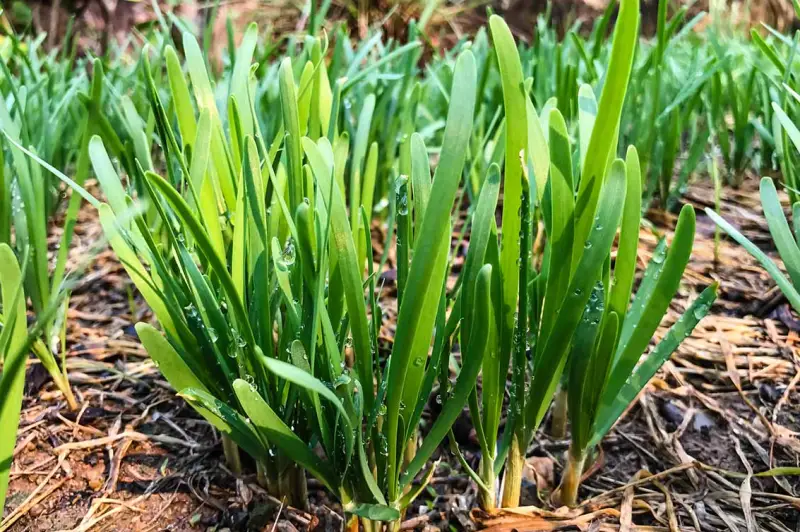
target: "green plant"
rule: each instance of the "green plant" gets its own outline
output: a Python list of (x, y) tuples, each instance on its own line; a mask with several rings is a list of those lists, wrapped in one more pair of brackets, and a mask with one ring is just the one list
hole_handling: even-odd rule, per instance
[(23, 278), (16, 258), (10, 247), (4, 243), (0, 243), (0, 282), (2, 310), (0, 317), (0, 360), (3, 364), (3, 371), (0, 377), (0, 426), (4, 429), (0, 438), (0, 513), (4, 506), (20, 414), (24, 383), (27, 352), (23, 350), (27, 335), (27, 326), (23, 285)]
[(711, 219), (755, 258), (759, 261), (778, 286), (794, 309), (800, 313), (800, 293), (797, 288), (800, 284), (800, 249), (796, 243), (800, 238), (797, 222), (800, 211), (800, 203), (795, 203), (792, 207), (793, 229), (790, 229), (773, 181), (770, 177), (762, 177), (760, 185), (760, 196), (764, 212), (772, 238), (789, 275), (788, 279), (783, 274), (777, 264), (733, 226), (708, 207), (705, 212)]
[[(785, 215), (773, 179), (764, 176), (760, 183), (760, 194), (762, 206), (774, 243), (789, 275), (789, 280), (784, 276), (777, 265), (762, 251), (716, 212), (706, 208), (706, 213), (730, 236), (746, 249), (751, 255), (759, 261), (776, 283), (794, 309), (800, 313), (800, 294), (797, 288), (800, 278), (800, 250), (797, 245), (800, 234), (800, 227), (798, 223), (800, 211), (800, 204), (793, 197), (796, 191), (789, 189), (793, 225), (791, 230)], [(796, 150), (800, 150), (800, 131), (785, 111), (774, 101), (771, 106), (775, 114), (776, 128), (776, 139), (781, 137), (785, 139), (779, 152), (790, 168), (791, 166), (789, 139)], [(790, 102), (800, 102), (800, 96), (788, 86), (784, 86), (787, 96), (792, 96), (787, 101), (787, 109)]]
[[(440, 416), (417, 449), (417, 425), (436, 378), (446, 387), (447, 375), (439, 376), (444, 327), (434, 336), (439, 355), (426, 362), (435, 323), (443, 319), (444, 285), (449, 248), (450, 216), (465, 160), (474, 111), (476, 76), (473, 56), (465, 51), (456, 63), (451, 104), (434, 183), (421, 136), (412, 135), (404, 145), (411, 168), (411, 182), (401, 177), (393, 188), (397, 205), (398, 255), (404, 258), (397, 338), (391, 354), (383, 361), (376, 356), (377, 334), (382, 315), (377, 304), (372, 260), (366, 261), (371, 275), (363, 279), (365, 259), (372, 256), (367, 210), (357, 192), (361, 175), (351, 172), (347, 190), (343, 183), (345, 165), (357, 156), (348, 157), (346, 133), (337, 134), (338, 102), (347, 82), (336, 82), (331, 106), (316, 105), (323, 97), (312, 80), (296, 83), (289, 58), (280, 67), (280, 98), (283, 127), (267, 146), (253, 112), (248, 65), (252, 61), (246, 45), (239, 49), (228, 104), (230, 130), (224, 131), (211, 98), (196, 43), (186, 34), (187, 65), (198, 110), (195, 114), (186, 82), (174, 67), (169, 71), (178, 131), (172, 129), (145, 55), (144, 67), (149, 97), (168, 170), (167, 179), (145, 170), (142, 185), (156, 217), (151, 225), (145, 212), (125, 220), (131, 200), (98, 137), (90, 141), (89, 154), (108, 203), (99, 206), (100, 216), (110, 242), (165, 331), (166, 338), (147, 324), (136, 326), (143, 343), (172, 385), (211, 423), (256, 459), (262, 480), (269, 489), (296, 504), (304, 504), (304, 478), (296, 463), (317, 477), (341, 499), (347, 510), (368, 519), (396, 520), (422, 487), (409, 488), (460, 412), (478, 375), (485, 350), (475, 340)], [(476, 337), (487, 340), (491, 267), (486, 265), (474, 280)], [(303, 68), (323, 77), (326, 66), (320, 62)], [(409, 185), (415, 190), (413, 211), (409, 206)], [(346, 209), (345, 190), (351, 193), (349, 217)], [(328, 122), (327, 132), (310, 125)], [(427, 193), (438, 200), (428, 206)], [(369, 307), (363, 302), (366, 283)], [(318, 446), (326, 458), (314, 454)]]
[[(26, 291), (36, 315), (42, 315), (61, 291), (66, 275), (67, 259), (82, 198), (80, 194), (72, 194), (67, 205), (63, 223), (63, 233), (59, 241), (52, 271), (48, 255), (47, 232), (48, 221), (67, 193), (62, 194), (59, 181), (41, 166), (65, 168), (75, 165), (74, 181), (81, 186), (89, 171), (88, 143), (93, 134), (109, 129), (102, 111), (104, 77), (101, 62), (94, 61), (91, 86), (65, 50), (58, 54), (41, 54), (38, 50), (41, 41), (28, 42), (23, 53), (23, 44), (12, 34), (15, 53), (9, 63), (2, 63), (5, 85), (1, 88), (8, 91), (7, 105), (0, 106), (0, 122), (8, 149), (0, 158), (0, 242), (13, 246), (18, 257), (29, 256), (25, 279)], [(64, 361), (57, 362), (58, 339), (65, 317), (64, 313), (54, 313), (44, 325), (44, 335), (34, 343), (33, 350), (63, 395), (70, 409), (77, 409), (77, 403), (71, 389)], [(7, 161), (5, 153), (12, 156)]]
[[(574, 470), (579, 475), (586, 455), (606, 433), (634, 397), (708, 309), (716, 288), (705, 293), (664, 343), (636, 367), (677, 288), (693, 240), (694, 214), (690, 206), (684, 209), (678, 231), (681, 235), (668, 263), (667, 275), (659, 282), (666, 243), (660, 244), (659, 257), (650, 269), (650, 282), (639, 292), (630, 313), (628, 307), (634, 277), (641, 210), (641, 173), (636, 149), (629, 149), (626, 161), (614, 160), (619, 123), (632, 65), (638, 25), (638, 2), (624, 1), (621, 8), (603, 94), (598, 104), (590, 87), (582, 86), (578, 94), (579, 108), (580, 159), (576, 166), (565, 120), (556, 106), (541, 118), (524, 92), (519, 57), (509, 30), (498, 16), (489, 19), (504, 90), (506, 121), (502, 239), (492, 226), (494, 204), (481, 195), (472, 215), (472, 238), (461, 282), (467, 287), (471, 261), (484, 256), (492, 263), (503, 291), (493, 298), (496, 331), (492, 334), (491, 356), (484, 360), (481, 399), (473, 392), (469, 405), (482, 451), (480, 468), (474, 472), (462, 458), (462, 464), (479, 486), (483, 507), (496, 506), (496, 479), (503, 471), (501, 506), (518, 505), (525, 452), (548, 409), (556, 387), (564, 371), (572, 430), (572, 457), (563, 492), (567, 501), (574, 504), (577, 490)], [(470, 322), (457, 312), (468, 307), (468, 292), (456, 299), (450, 321), (460, 319), (460, 345), (468, 350)], [(496, 444), (509, 361), (512, 375), (508, 416), (500, 442)], [(541, 255), (532, 257), (532, 232), (542, 226), (545, 244)], [(621, 234), (613, 267), (609, 257), (618, 228)], [(604, 335), (596, 334), (602, 322)]]
[[(707, 313), (716, 296), (717, 284), (707, 288), (687, 309), (645, 359), (640, 361), (678, 288), (681, 277), (689, 259), (694, 239), (695, 215), (692, 206), (682, 208), (671, 246), (667, 249), (665, 238), (658, 244), (633, 301), (629, 304), (635, 269), (641, 210), (639, 200), (627, 198), (614, 266), (614, 276), (597, 281), (572, 340), (568, 391), (571, 441), (560, 489), (560, 499), (565, 505), (575, 505), (585, 462), (590, 452), (606, 434), (655, 373)], [(636, 191), (635, 183), (639, 177), (638, 161), (634, 151), (629, 151), (627, 162), (629, 193)]]
[(756, 130), (750, 118), (751, 108), (758, 94), (755, 83), (758, 70), (752, 68), (746, 69), (741, 66), (748, 61), (747, 50), (731, 46), (729, 41), (721, 43), (712, 32), (711, 43), (722, 66), (721, 72), (715, 72), (711, 80), (709, 102), (709, 111), (717, 143), (721, 149), (729, 183), (736, 187), (741, 185), (745, 171), (753, 157), (752, 145)]
[(0, 243), (0, 363), (2, 367), (0, 374), (0, 426), (2, 430), (0, 437), (0, 512), (2, 512), (6, 497), (20, 416), (28, 354), (41, 342), (40, 338), (46, 329), (46, 325), (60, 309), (66, 291), (62, 290), (54, 296), (49, 305), (38, 317), (37, 321), (29, 329), (26, 315), (24, 282), (29, 260), (27, 254), (20, 264), (11, 247), (4, 243)]
[[(537, 141), (543, 128), (531, 101), (517, 89), (522, 83), (518, 56), (509, 30), (497, 16), (490, 21), (503, 82), (507, 127), (506, 141), (503, 236), (498, 268), (503, 280), (502, 305), (497, 300), (498, 340), (488, 367), (484, 367), (482, 412), (478, 413), (477, 400), (471, 404), (476, 426), (481, 426), (482, 465), (480, 479), (484, 506), (495, 505), (495, 479), (505, 463), (501, 505), (518, 506), (524, 453), (543, 417), (565, 366), (570, 339), (612, 244), (621, 215), (626, 185), (624, 167), (607, 173), (607, 163), (613, 159), (618, 124), (629, 76), (638, 26), (638, 1), (622, 1), (612, 55), (601, 102), (592, 106), (593, 92), (582, 88), (579, 99), (589, 100), (581, 109), (597, 109), (597, 114), (583, 112), (581, 118), (582, 178), (573, 177), (572, 151), (563, 117), (556, 108), (547, 116), (549, 151)], [(547, 244), (537, 272), (531, 259), (532, 202), (542, 204), (542, 212), (536, 214), (544, 224)], [(497, 433), (504, 386), (509, 359), (512, 367), (511, 408), (500, 446), (495, 451), (494, 440)], [(532, 345), (532, 372), (527, 354), (528, 345)], [(535, 176), (529, 188), (523, 174)]]

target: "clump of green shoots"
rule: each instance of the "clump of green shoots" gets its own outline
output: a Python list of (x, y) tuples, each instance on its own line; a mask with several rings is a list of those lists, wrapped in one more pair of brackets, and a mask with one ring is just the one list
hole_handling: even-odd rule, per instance
[[(791, 229), (785, 215), (773, 179), (764, 176), (760, 183), (760, 195), (763, 209), (772, 238), (789, 275), (789, 280), (782, 274), (779, 267), (762, 251), (733, 226), (722, 218), (719, 213), (707, 208), (706, 213), (719, 226), (759, 261), (776, 283), (794, 309), (800, 313), (800, 293), (797, 288), (800, 284), (800, 249), (797, 244), (800, 239), (800, 227), (797, 222), (800, 218), (800, 203), (791, 198), (797, 192), (790, 189), (790, 196), (793, 224)], [(786, 143), (786, 139), (790, 140), (795, 150), (800, 150), (800, 131), (786, 112), (776, 101), (772, 105), (776, 121), (776, 139), (783, 137), (782, 156), (786, 163), (790, 163), (790, 154), (791, 146)], [(787, 109), (791, 102), (800, 102), (800, 96), (789, 87), (784, 85), (787, 94), (792, 97), (787, 102)]]
[[(70, 58), (63, 58), (63, 66), (49, 56), (43, 60), (31, 49), (23, 59), (17, 58), (8, 65), (2, 64), (9, 95), (4, 105), (0, 106), (0, 123), (8, 150), (0, 154), (0, 242), (13, 246), (18, 257), (27, 256), (29, 263), (25, 273), (26, 292), (37, 315), (42, 315), (60, 292), (67, 273), (67, 259), (82, 198), (80, 194), (72, 194), (65, 212), (64, 230), (58, 245), (52, 270), (48, 254), (47, 229), (50, 218), (59, 204), (62, 195), (59, 181), (43, 168), (66, 167), (75, 164), (74, 182), (81, 186), (89, 173), (88, 145), (90, 137), (101, 130), (101, 108), (103, 97), (103, 70), (99, 61), (95, 61), (93, 79), (90, 86), (85, 75), (72, 72)], [(33, 351), (50, 374), (72, 411), (78, 406), (70, 386), (64, 359), (56, 361), (61, 333), (66, 319), (66, 306), (63, 311), (52, 315), (47, 323), (43, 323), (44, 333), (34, 344)], [(8, 66), (16, 65), (21, 71), (19, 76), (12, 76)]]
[[(339, 497), (347, 511), (368, 520), (395, 521), (425, 485), (411, 487), (467, 401), (481, 367), (489, 336), (492, 267), (479, 262), (471, 283), (474, 340), (439, 417), (418, 447), (417, 426), (436, 379), (444, 390), (450, 383), (439, 362), (448, 352), (444, 337), (444, 291), (450, 240), (450, 215), (466, 158), (475, 104), (476, 69), (471, 52), (463, 52), (455, 65), (451, 106), (433, 182), (424, 141), (416, 134), (406, 139), (402, 164), (412, 178), (400, 177), (393, 186), (402, 284), (396, 340), (391, 354), (383, 361), (375, 356), (382, 313), (377, 302), (366, 196), (373, 191), (376, 154), (367, 156), (364, 174), (353, 172), (345, 188), (344, 169), (353, 162), (346, 131), (339, 133), (339, 104), (348, 82), (336, 81), (329, 104), (314, 76), (324, 79), (324, 53), (302, 70), (313, 75), (297, 84), (289, 58), (279, 67), (281, 129), (272, 139), (263, 137), (254, 114), (251, 74), (253, 25), (238, 50), (227, 107), (229, 130), (224, 129), (196, 41), (185, 34), (186, 64), (194, 100), (173, 51), (166, 51), (177, 130), (162, 103), (145, 56), (145, 77), (168, 172), (166, 178), (145, 170), (142, 183), (148, 212), (125, 218), (133, 197), (124, 188), (99, 137), (90, 141), (89, 154), (108, 203), (99, 206), (101, 221), (113, 247), (167, 335), (144, 323), (136, 326), (143, 343), (171, 384), (211, 423), (255, 459), (267, 489), (299, 506), (305, 503), (303, 467)], [(496, 199), (500, 180), (495, 173), (486, 189)]]
[[(655, 372), (709, 308), (715, 294), (713, 287), (701, 296), (657, 348), (637, 367), (676, 290), (690, 251), (694, 232), (694, 210), (685, 207), (669, 255), (663, 241), (630, 310), (629, 304), (634, 278), (641, 211), (641, 171), (636, 149), (629, 149), (626, 160), (613, 159), (619, 122), (632, 65), (638, 26), (638, 1), (622, 1), (604, 92), (598, 103), (591, 88), (584, 85), (579, 92), (580, 158), (576, 173), (566, 122), (556, 106), (542, 119), (528, 96), (517, 88), (525, 85), (514, 40), (502, 19), (493, 16), (490, 24), (504, 89), (506, 121), (502, 239), (493, 226), (494, 203), (483, 203), (483, 192), (473, 212), (471, 246), (462, 280), (466, 287), (469, 262), (482, 256), (491, 261), (503, 290), (493, 299), (495, 320), (490, 356), (483, 361), (482, 398), (473, 392), (469, 403), (482, 453), (480, 468), (474, 472), (462, 458), (462, 463), (479, 486), (483, 507), (498, 506), (497, 478), (503, 473), (499, 506), (518, 506), (525, 452), (546, 413), (564, 369), (572, 437), (570, 457), (561, 492), (565, 503), (574, 504), (585, 459)], [(502, 437), (497, 441), (509, 362), (512, 374), (509, 411)], [(545, 231), (542, 255), (531, 258), (533, 229)], [(462, 316), (460, 346), (470, 348), (469, 321)], [(450, 319), (468, 304), (469, 292), (457, 299)], [(611, 251), (619, 229), (616, 260), (611, 264)]]

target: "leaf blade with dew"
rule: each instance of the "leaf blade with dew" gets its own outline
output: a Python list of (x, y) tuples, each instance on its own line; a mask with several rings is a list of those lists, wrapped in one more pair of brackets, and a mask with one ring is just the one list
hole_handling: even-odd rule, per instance
[(343, 432), (345, 439), (345, 461), (344, 470), (346, 470), (352, 458), (353, 450), (355, 445), (353, 432), (358, 429), (355, 425), (359, 420), (354, 419), (353, 413), (348, 411), (336, 394), (315, 377), (306, 371), (292, 364), (274, 358), (266, 357), (263, 362), (267, 369), (280, 377), (324, 398), (330, 402), (341, 415), (344, 422)]
[(245, 412), (259, 432), (263, 433), (267, 440), (273, 442), (293, 460), (300, 464), (324, 484), (330, 490), (335, 493), (339, 481), (335, 472), (322, 460), (296, 435), (292, 431), (253, 388), (246, 381), (239, 379), (233, 382), (234, 390)]
[(575, 239), (573, 257), (578, 258), (582, 252), (582, 247), (591, 231), (594, 216), (601, 188), (594, 184), (595, 179), (602, 183), (614, 152), (620, 118), (631, 73), (639, 25), (639, 0), (621, 0), (613, 37), (611, 56), (602, 93), (599, 100), (597, 116), (587, 150), (578, 191), (579, 202), (576, 207)]
[(708, 312), (717, 294), (718, 284), (715, 283), (703, 291), (701, 295), (693, 302), (646, 358), (620, 387), (610, 385), (606, 388), (597, 419), (593, 428), (589, 445), (597, 445), (613, 426), (627, 408), (657, 371), (677, 348), (682, 341), (690, 335), (696, 325)]
[(411, 165), (412, 199), (414, 204), (413, 208), (414, 216), (414, 223), (420, 227), (425, 215), (430, 198), (431, 182), (430, 160), (429, 160), (426, 147), (422, 136), (417, 133), (412, 133), (410, 140)]
[(217, 254), (208, 236), (186, 202), (172, 185), (156, 174), (147, 171), (146, 177), (162, 194), (168, 201), (194, 238), (199, 248), (218, 277), (232, 307), (236, 318), (236, 324), (243, 332), (244, 339), (249, 346), (255, 346), (254, 336), (242, 301), (239, 297), (234, 283), (222, 259)]
[(641, 173), (638, 155), (634, 146), (628, 148), (626, 158), (627, 188), (618, 248), (614, 269), (614, 278), (609, 299), (609, 309), (619, 316), (624, 316), (629, 304), (635, 275), (641, 216)]
[[(618, 383), (626, 380), (644, 351), (667, 310), (671, 301), (678, 289), (682, 276), (690, 257), (695, 235), (695, 210), (687, 204), (681, 211), (676, 227), (672, 244), (669, 248), (663, 266), (653, 280), (653, 290), (640, 298), (638, 292), (630, 311), (625, 318), (620, 335), (619, 344), (613, 358), (611, 374), (608, 379), (609, 386), (616, 387)], [(655, 260), (661, 255), (653, 255)]]
[(228, 436), (247, 453), (255, 457), (261, 456), (267, 452), (264, 443), (247, 419), (237, 412), (224, 402), (204, 391), (189, 388), (183, 390), (178, 394), (204, 418), (219, 431)]
[(135, 325), (136, 332), (145, 349), (160, 371), (177, 392), (190, 388), (199, 390), (209, 393), (204, 384), (196, 377), (169, 342), (159, 331), (149, 324), (140, 322)]
[(489, 345), (490, 334), (488, 329), (492, 320), (491, 289), (492, 267), (486, 263), (479, 271), (475, 285), (474, 305), (473, 309), (475, 326), (472, 330), (470, 339), (471, 349), (463, 363), (451, 396), (444, 405), (440, 413), (411, 462), (404, 471), (400, 482), (402, 487), (408, 484), (424, 466), (442, 441), (465, 406), (470, 392), (473, 388)]
[[(469, 247), (463, 271), (462, 288), (456, 305), (465, 309), (472, 309), (476, 294), (475, 285), (486, 258), (500, 189), (500, 168), (494, 163), (489, 169), (488, 174), (481, 189), (473, 216)], [(495, 433), (500, 420), (499, 415), (503, 397), (503, 387), (498, 376), (508, 368), (501, 368), (499, 357), (484, 357), (483, 368), (484, 377), (482, 394), (484, 407), (484, 423), (490, 433)], [(467, 340), (462, 344), (468, 348), (471, 337), (474, 314), (466, 311), (461, 324), (462, 338)]]
[(580, 321), (574, 332), (569, 365), (568, 384), (568, 408), (573, 438), (579, 438), (586, 429), (590, 422), (588, 414), (585, 408), (586, 399), (589, 394), (589, 379), (593, 377), (588, 373), (592, 358), (595, 354), (596, 341), (601, 328), (601, 321), (604, 311), (604, 296), (602, 283), (598, 282), (593, 289)]
[(526, 423), (528, 431), (535, 430), (546, 412), (566, 361), (565, 354), (574, 330), (578, 324), (585, 306), (591, 294), (591, 288), (599, 277), (603, 264), (609, 252), (621, 220), (625, 196), (626, 178), (625, 164), (618, 160), (613, 163), (607, 180), (604, 184), (598, 202), (597, 218), (600, 222), (596, 224), (586, 243), (555, 322), (546, 340), (542, 339), (544, 346), (537, 354), (534, 370), (533, 383), (530, 388), (527, 410)]
[(522, 69), (517, 48), (510, 30), (504, 20), (494, 14), (489, 21), (491, 33), (494, 42), (503, 93), (503, 101), (506, 117), (506, 136), (504, 178), (504, 196), (502, 222), (504, 234), (512, 236), (503, 241), (500, 261), (503, 278), (502, 292), (504, 313), (502, 330), (499, 330), (502, 354), (509, 352), (511, 347), (519, 279), (517, 260), (520, 254), (519, 243), (516, 237), (521, 230), (521, 218), (519, 210), (521, 205), (523, 171), (519, 154), (528, 147), (527, 131), (528, 133), (526, 99), (523, 89)]
[(313, 172), (317, 179), (330, 216), (331, 240), (334, 246), (344, 289), (344, 294), (352, 332), (355, 355), (355, 365), (359, 380), (364, 387), (365, 407), (367, 411), (371, 411), (374, 403), (372, 354), (361, 273), (357, 258), (356, 250), (348, 220), (345, 203), (341, 190), (333, 182), (333, 169), (327, 163), (323, 152), (331, 150), (330, 143), (324, 137), (319, 140), (319, 146), (305, 136), (301, 142)]
[(392, 391), (387, 400), (386, 432), (389, 445), (388, 477), (389, 481), (389, 501), (398, 498), (396, 478), (399, 473), (397, 462), (397, 438), (402, 391), (406, 383), (406, 374), (415, 346), (426, 339), (430, 341), (433, 323), (420, 323), (426, 307), (435, 307), (439, 300), (429, 296), (432, 287), (438, 288), (443, 286), (445, 271), (434, 271), (436, 264), (435, 258), (449, 231), (450, 213), (461, 177), (471, 133), (476, 96), (474, 88), (477, 82), (474, 57), (469, 50), (460, 54), (457, 60), (453, 80), (453, 87), (457, 92), (449, 109), (440, 161), (434, 176), (431, 196), (438, 199), (437, 208), (428, 208), (420, 229), (420, 234), (415, 247), (415, 256), (409, 275), (408, 286), (398, 316), (396, 339), (388, 372), (389, 386)]

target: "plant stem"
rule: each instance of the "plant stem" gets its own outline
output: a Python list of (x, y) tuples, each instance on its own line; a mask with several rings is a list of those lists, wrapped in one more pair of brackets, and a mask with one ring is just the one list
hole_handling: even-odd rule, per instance
[(291, 486), (291, 492), (292, 506), (307, 512), (308, 509), (308, 497), (306, 476), (304, 470), (296, 464), (292, 464), (288, 469), (286, 473), (289, 477)]
[(70, 411), (74, 411), (78, 410), (78, 404), (71, 388), (66, 370), (64, 367), (64, 372), (61, 377), (56, 383), (57, 387), (61, 390), (68, 404)]
[(240, 475), (242, 471), (241, 458), (240, 459), (239, 449), (235, 442), (223, 433), (221, 436), (224, 454), (226, 463), (231, 470), (236, 475)]
[(571, 507), (577, 506), (578, 490), (580, 486), (583, 469), (586, 457), (586, 454), (570, 446), (567, 456), (567, 464), (562, 478), (559, 497), (561, 504)]
[(268, 489), (270, 482), (268, 475), (268, 465), (264, 462), (260, 460), (256, 461), (257, 478), (257, 482), (262, 488)]
[(496, 480), (494, 470), (494, 457), (482, 456), (480, 464), (480, 475), (485, 485), (489, 489), (488, 491), (481, 489), (479, 495), (480, 499), (479, 502), (482, 509), (489, 511), (496, 509), (497, 502), (496, 499)]
[(506, 508), (514, 508), (519, 506), (520, 498), (522, 475), (524, 464), (524, 451), (520, 446), (519, 435), (515, 433), (512, 438), (502, 484), (503, 486), (502, 490), (501, 507)]
[(551, 437), (555, 439), (565, 439), (567, 430), (567, 411), (568, 405), (567, 388), (562, 382), (559, 386), (554, 399), (550, 430)]

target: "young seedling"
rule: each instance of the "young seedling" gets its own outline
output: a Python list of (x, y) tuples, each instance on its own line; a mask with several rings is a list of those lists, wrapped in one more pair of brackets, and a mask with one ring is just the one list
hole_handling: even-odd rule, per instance
[[(489, 20), (502, 80), (506, 117), (506, 143), (501, 246), (494, 231), (486, 255), (497, 261), (498, 279), (502, 279), (502, 291), (494, 302), (497, 319), (493, 355), (483, 369), (483, 405), (475, 399), (470, 403), (482, 448), (482, 462), (478, 478), (484, 507), (496, 506), (496, 479), (504, 467), (501, 506), (518, 506), (525, 452), (547, 410), (566, 363), (569, 344), (596, 279), (600, 278), (622, 215), (626, 184), (624, 163), (618, 162), (607, 168), (616, 147), (617, 130), (632, 63), (638, 27), (638, 1), (622, 1), (604, 92), (598, 105), (592, 106), (592, 90), (582, 89), (579, 95), (582, 139), (582, 179), (573, 176), (572, 152), (563, 115), (553, 107), (546, 116), (548, 136), (529, 97), (518, 89), (523, 86), (521, 62), (509, 30), (498, 16)], [(540, 205), (547, 245), (538, 272), (531, 259), (532, 205)], [(496, 445), (503, 394), (510, 360), (512, 369), (511, 402), (503, 436)], [(528, 344), (532, 355), (532, 373), (529, 369)], [(549, 151), (541, 140), (549, 137)]]
[(800, 238), (800, 228), (797, 223), (800, 218), (800, 203), (796, 203), (792, 206), (793, 230), (789, 225), (781, 204), (776, 188), (772, 179), (768, 177), (762, 177), (760, 185), (760, 196), (764, 212), (772, 238), (789, 275), (788, 279), (781, 271), (777, 264), (733, 226), (711, 209), (706, 208), (706, 214), (720, 227), (754, 257), (758, 260), (786, 297), (788, 301), (795, 311), (800, 312), (800, 293), (798, 289), (800, 285), (800, 247), (796, 244)]
[(569, 412), (571, 431), (571, 441), (559, 494), (562, 503), (573, 507), (577, 502), (578, 490), (585, 463), (591, 451), (602, 439), (659, 368), (706, 314), (716, 296), (716, 283), (708, 288), (697, 298), (644, 360), (640, 361), (678, 288), (682, 274), (688, 262), (694, 238), (695, 216), (692, 206), (682, 208), (671, 247), (667, 248), (665, 238), (658, 244), (633, 302), (629, 305), (636, 265), (641, 208), (638, 185), (640, 178), (639, 162), (635, 150), (630, 149), (626, 159), (628, 189), (613, 272), (597, 280), (572, 340), (569, 374)]

